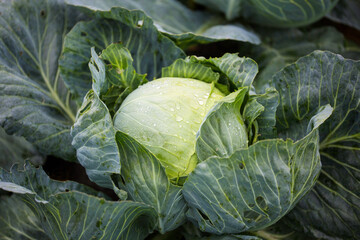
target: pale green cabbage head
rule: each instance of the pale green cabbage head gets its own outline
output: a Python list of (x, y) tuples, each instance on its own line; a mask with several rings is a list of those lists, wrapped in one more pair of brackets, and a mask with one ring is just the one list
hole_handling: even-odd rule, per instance
[(220, 100), (224, 97), (224, 94), (220, 91), (212, 84), (206, 83), (198, 80), (186, 78), (172, 78), (168, 77), (158, 79), (141, 86), (130, 94), (121, 105), (114, 118), (114, 124), (117, 129), (126, 133), (148, 148), (160, 161), (165, 168), (168, 176), (171, 178), (176, 178), (188, 175), (195, 167), (198, 161), (195, 151), (196, 135), (204, 118), (211, 108)]

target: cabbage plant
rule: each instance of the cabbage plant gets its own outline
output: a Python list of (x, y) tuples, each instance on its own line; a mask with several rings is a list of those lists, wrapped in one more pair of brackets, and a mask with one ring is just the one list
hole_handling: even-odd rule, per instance
[[(200, 239), (257, 239), (358, 239), (360, 235), (359, 213), (360, 205), (359, 189), (360, 62), (342, 57), (358, 59), (358, 47), (334, 29), (327, 27), (283, 30), (256, 28), (256, 35), (240, 26), (238, 18), (232, 24), (202, 8), (195, 11), (188, 9), (194, 1), (160, 0), (108, 1), (58, 0), (13, 0), (0, 3), (0, 179), (0, 239)], [(225, 12), (228, 20), (242, 16), (244, 9), (250, 15), (248, 20), (259, 24), (293, 26), (313, 22), (328, 12), (337, 1), (248, 1), (247, 5), (239, 1), (222, 2), (213, 0), (206, 6)], [(357, 28), (356, 2), (340, 2), (327, 17)], [(237, 51), (256, 60), (229, 53), (217, 58), (187, 56), (179, 46), (193, 46), (186, 51), (196, 51), (196, 55), (214, 56), (217, 52), (202, 44), (225, 39), (246, 41), (250, 44), (228, 42), (211, 45), (223, 53)], [(274, 14), (272, 6), (281, 6), (285, 15)], [(328, 22), (320, 22), (318, 26), (327, 26)], [(338, 54), (315, 49), (330, 50)]]
[(78, 159), (85, 168), (92, 181), (104, 186), (113, 186), (120, 198), (144, 203), (153, 207), (157, 214), (157, 231), (164, 233), (179, 227), (188, 219), (202, 231), (218, 234), (238, 233), (262, 229), (274, 223), (292, 209), (295, 205), (314, 185), (320, 170), (319, 139), (318, 127), (331, 115), (332, 109), (329, 105), (319, 107), (300, 134), (291, 135), (285, 140), (278, 138), (275, 131), (276, 115), (279, 98), (278, 92), (273, 88), (268, 88), (264, 94), (256, 94), (252, 88), (252, 83), (257, 71), (257, 64), (249, 58), (241, 58), (234, 54), (226, 54), (222, 57), (208, 59), (193, 56), (177, 60), (168, 67), (164, 67), (160, 78), (150, 80), (133, 70), (131, 53), (120, 43), (111, 45), (98, 56), (92, 49), (92, 58), (89, 64), (93, 79), (92, 89), (88, 92), (78, 113), (72, 131), (73, 145), (77, 150)]

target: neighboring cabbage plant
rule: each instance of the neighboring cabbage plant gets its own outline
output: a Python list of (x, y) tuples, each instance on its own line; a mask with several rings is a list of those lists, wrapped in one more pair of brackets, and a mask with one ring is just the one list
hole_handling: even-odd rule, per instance
[(227, 20), (233, 20), (237, 18), (242, 17), (251, 22), (259, 25), (275, 27), (277, 28), (282, 27), (295, 27), (308, 25), (319, 20), (332, 10), (334, 6), (338, 3), (338, 0), (314, 0), (310, 1), (306, 0), (242, 0), (232, 1), (210, 0), (196, 0), (194, 1), (216, 11), (222, 12), (225, 16)]
[(260, 230), (274, 223), (292, 209), (295, 205), (314, 185), (320, 170), (319, 140), (318, 127), (333, 113), (330, 105), (320, 106), (311, 119), (307, 120), (306, 127), (284, 140), (276, 137), (276, 113), (280, 98), (275, 88), (267, 88), (264, 94), (255, 94), (252, 83), (258, 71), (257, 64), (249, 58), (241, 58), (234, 54), (227, 54), (219, 58), (190, 57), (176, 60), (172, 65), (163, 68), (161, 78), (152, 80), (136, 72), (132, 64), (133, 60), (128, 50), (120, 43), (111, 45), (98, 56), (92, 49), (92, 58), (89, 64), (93, 79), (92, 89), (88, 92), (78, 113), (72, 130), (73, 142), (79, 161), (86, 169), (91, 180), (102, 186), (113, 188), (121, 199), (127, 199), (151, 205), (158, 214), (156, 228), (159, 232), (164, 233), (179, 227), (188, 219), (203, 231), (217, 234), (236, 233)]

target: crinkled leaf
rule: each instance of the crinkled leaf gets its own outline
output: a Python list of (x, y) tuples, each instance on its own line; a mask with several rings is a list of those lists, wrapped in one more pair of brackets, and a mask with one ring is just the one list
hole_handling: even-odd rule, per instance
[(195, 2), (206, 6), (216, 11), (220, 11), (221, 12), (225, 15), (227, 20), (232, 20), (240, 16), (241, 9), (243, 0), (227, 0), (223, 1), (215, 0), (195, 0)]
[(90, 48), (95, 46), (96, 52), (99, 52), (111, 44), (121, 42), (129, 51), (133, 57), (133, 61), (134, 67), (137, 73), (147, 74), (149, 79), (160, 77), (162, 67), (169, 65), (175, 60), (185, 56), (183, 52), (169, 39), (158, 32), (150, 18), (140, 11), (130, 11), (121, 8), (117, 8), (107, 12), (96, 12), (96, 18), (88, 22), (79, 22), (69, 33), (65, 38), (64, 49), (64, 53), (60, 61), (61, 71), (61, 75), (64, 79), (79, 102), (81, 102), (83, 97), (91, 87), (91, 76), (87, 65), (91, 56)]
[(128, 0), (124, 1), (106, 0), (100, 2), (94, 0), (90, 1), (86, 0), (66, 0), (67, 3), (76, 6), (82, 7), (93, 10), (109, 11), (113, 7), (122, 7), (130, 10), (139, 9), (145, 12), (148, 16), (152, 18), (158, 30), (164, 33), (176, 41), (180, 45), (187, 45), (190, 43), (206, 43), (230, 39), (245, 42), (249, 42), (255, 44), (260, 44), (260, 38), (248, 28), (238, 24), (224, 24), (225, 21), (220, 17), (208, 12), (192, 11), (180, 3), (174, 0), (164, 0), (160, 1), (150, 0)]
[(280, 98), (280, 102), (277, 114), (277, 126), (279, 134), (284, 137), (290, 137), (293, 139), (299, 139), (304, 136), (308, 127), (307, 120), (310, 120), (319, 107), (327, 103), (331, 105), (334, 109), (334, 113), (329, 121), (320, 130), (322, 145), (322, 149), (327, 145), (341, 141), (343, 137), (351, 140), (359, 133), (358, 124), (360, 120), (359, 115), (360, 96), (359, 98), (360, 87), (359, 80), (360, 76), (359, 71), (360, 66), (359, 61), (348, 60), (339, 55), (324, 51), (316, 51), (311, 54), (300, 59), (295, 63), (285, 68), (273, 77), (272, 83), (279, 92)]
[[(299, 228), (304, 231), (318, 238), (329, 239), (357, 239), (360, 235), (359, 224), (360, 204), (359, 195), (360, 191), (359, 182), (360, 157), (359, 150), (348, 150), (342, 149), (340, 152), (337, 148), (327, 149), (327, 153), (321, 155), (321, 159), (323, 163), (321, 174), (317, 183), (313, 190), (301, 200), (294, 210), (285, 219), (295, 225), (295, 229)], [(359, 148), (359, 144), (348, 145), (346, 146)]]
[(194, 56), (190, 56), (192, 57), (187, 57), (185, 60), (181, 59), (176, 60), (173, 64), (169, 66), (162, 69), (162, 77), (171, 77), (188, 78), (200, 80), (209, 83), (213, 82), (217, 82), (219, 78), (219, 73), (214, 72), (210, 67), (207, 67), (202, 64), (198, 62), (198, 58)]
[[(140, 203), (126, 201), (118, 202), (108, 201), (104, 199), (77, 191), (84, 191), (90, 193), (95, 193), (95, 191), (74, 182), (59, 182), (50, 180), (42, 169), (34, 169), (27, 166), (23, 172), (13, 168), (10, 174), (2, 170), (0, 173), (0, 188), (9, 191), (20, 194), (18, 195), (33, 212), (35, 219), (34, 224), (38, 222), (43, 231), (52, 238), (61, 239), (101, 239), (102, 236), (106, 239), (143, 239), (154, 229), (156, 217), (154, 210), (150, 207)], [(11, 222), (4, 220), (8, 223), (12, 223)]]
[(258, 94), (250, 96), (250, 99), (254, 99), (255, 100), (264, 107), (264, 109), (256, 119), (258, 126), (258, 138), (261, 139), (266, 139), (273, 138), (276, 136), (276, 132), (275, 128), (276, 124), (276, 113), (279, 102), (278, 97), (279, 99), (279, 96), (278, 91), (274, 88), (267, 88), (264, 94)]
[(242, 57), (241, 59), (237, 54), (233, 54), (227, 53), (222, 56), (223, 57), (206, 59), (202, 58), (198, 58), (201, 63), (209, 66), (214, 70), (221, 73), (220, 81), (218, 82), (225, 84), (223, 77), (232, 83), (229, 85), (234, 85), (238, 88), (243, 87), (250, 87), (254, 79), (258, 72), (258, 67), (256, 62), (249, 58)]
[(71, 133), (73, 137), (73, 145), (77, 150), (77, 157), (81, 165), (85, 167), (87, 174), (92, 181), (103, 187), (112, 188), (112, 182), (109, 176), (114, 173), (120, 173), (120, 162), (118, 150), (115, 140), (115, 132), (111, 116), (106, 106), (93, 91), (89, 91), (89, 93), (85, 96), (84, 101), (78, 112), (76, 121), (72, 129)]
[(190, 220), (198, 224), (200, 230), (218, 234), (229, 233), (236, 233), (261, 229), (274, 223), (292, 209), (295, 205), (314, 185), (320, 170), (319, 137), (317, 127), (327, 119), (331, 113), (331, 106), (325, 106), (314, 118), (316, 124), (312, 124), (313, 128), (311, 132), (302, 139), (294, 143), (291, 139), (285, 141), (277, 139), (260, 141), (246, 149), (240, 149), (229, 157), (214, 157), (200, 163), (190, 175), (183, 188), (183, 194), (190, 208), (187, 214)]
[(259, 32), (262, 32), (263, 40), (262, 44), (258, 46), (253, 46), (249, 52), (245, 49), (242, 50), (248, 55), (252, 56), (259, 65), (260, 70), (254, 82), (255, 87), (258, 92), (264, 91), (268, 86), (274, 74), (275, 74), (287, 65), (295, 62), (299, 58), (310, 53), (315, 50), (328, 50), (333, 52), (342, 54), (350, 58), (359, 59), (360, 57), (360, 48), (349, 43), (340, 32), (331, 27), (323, 27), (319, 28), (314, 28), (309, 30), (305, 29), (300, 30), (298, 29), (280, 30), (268, 29), (258, 29)]
[(320, 147), (323, 168), (318, 183), (308, 197), (301, 201), (293, 216), (303, 227), (307, 231), (318, 237), (324, 237), (328, 238), (335, 237), (351, 239), (360, 237), (358, 215), (360, 206), (359, 181), (360, 123), (360, 62), (346, 59), (341, 56), (328, 52), (316, 51), (311, 54), (298, 60), (295, 64), (289, 66), (274, 76), (273, 81), (279, 90), (280, 98), (280, 105), (278, 113), (278, 129), (282, 136), (302, 136), (297, 132), (308, 127), (298, 120), (309, 119), (318, 106), (328, 102), (334, 109), (332, 116), (320, 129), (321, 142)]
[(45, 233), (45, 232), (42, 228), (40, 220), (32, 210), (25, 203), (20, 197), (16, 195), (9, 196), (0, 196), (0, 239), (41, 239), (46, 240), (51, 239), (49, 235)]
[(25, 0), (17, 1), (8, 1), (0, 3), (0, 90), (0, 123), (7, 133), (22, 136), (38, 147), (41, 153), (54, 155), (69, 160), (74, 160), (75, 152), (71, 145), (70, 127), (75, 119), (69, 93), (62, 79), (59, 75), (58, 64), (58, 59), (62, 49), (63, 37), (82, 15), (71, 7), (66, 7), (62, 1), (39, 0), (33, 3)]
[[(133, 65), (133, 60), (129, 51), (121, 44), (110, 44), (102, 53), (100, 57), (103, 61), (100, 61), (99, 58), (92, 48), (92, 58), (89, 65), (93, 78), (93, 84), (92, 86), (95, 92), (106, 105), (113, 116), (127, 95), (137, 88), (140, 85), (146, 82), (145, 75), (137, 74)], [(104, 62), (108, 63), (105, 66)]]
[[(170, 76), (174, 74), (177, 76), (190, 77), (202, 80), (206, 82), (210, 82), (215, 81), (217, 88), (226, 93), (229, 93), (240, 87), (250, 87), (258, 71), (258, 67), (255, 61), (249, 58), (241, 58), (236, 54), (225, 53), (222, 57), (205, 59), (204, 57), (198, 57), (192, 56), (185, 59), (176, 61), (173, 65), (163, 69), (163, 76)], [(188, 70), (190, 67), (191, 71)]]
[(199, 161), (203, 161), (213, 156), (228, 157), (234, 153), (237, 150), (248, 146), (248, 138), (245, 124), (240, 112), (244, 99), (248, 91), (248, 88), (242, 88), (236, 92), (232, 93), (224, 98), (211, 109), (203, 121), (196, 136), (196, 153)]
[(34, 146), (27, 141), (23, 137), (11, 136), (6, 134), (4, 130), (0, 127), (0, 166), (1, 168), (9, 170), (14, 163), (20, 163), (24, 164), (26, 158), (27, 159), (36, 165), (41, 165), (44, 161), (44, 157), (40, 154), (38, 152)]
[(337, 4), (338, 0), (315, 0), (311, 1), (303, 0), (270, 0), (266, 1), (262, 0), (250, 0), (244, 2), (242, 15), (250, 21), (261, 25), (277, 27), (296, 27), (310, 24), (318, 20), (324, 16)]
[(327, 16), (327, 17), (333, 21), (350, 26), (358, 30), (360, 30), (360, 14), (359, 16), (360, 8), (360, 2), (356, 0), (340, 0), (339, 2), (334, 8)]
[(255, 143), (259, 135), (258, 130), (258, 125), (256, 120), (264, 110), (264, 106), (263, 106), (259, 103), (258, 103), (256, 99), (252, 98), (247, 102), (244, 108), (242, 115), (244, 118), (247, 131), (248, 141), (249, 145)]
[(169, 180), (164, 169), (160, 163), (152, 153), (134, 139), (123, 133), (117, 131), (116, 138), (119, 149), (122, 167), (121, 172), (121, 176), (115, 176), (128, 193), (133, 200), (145, 203), (153, 207), (156, 211), (158, 215), (158, 219), (157, 230), (162, 233), (165, 233), (178, 227), (184, 223), (186, 219), (185, 213), (187, 208), (185, 201), (182, 194), (181, 187), (173, 185)]

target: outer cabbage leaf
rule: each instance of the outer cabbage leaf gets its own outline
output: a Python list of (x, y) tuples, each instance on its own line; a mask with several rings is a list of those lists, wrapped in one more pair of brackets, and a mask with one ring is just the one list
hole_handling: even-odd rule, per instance
[(57, 61), (62, 49), (62, 42), (64, 34), (68, 31), (79, 18), (79, 13), (65, 6), (62, 1), (48, 1), (44, 0), (33, 4), (23, 1), (14, 1), (1, 4), (0, 29), (1, 34), (0, 53), (0, 85), (2, 89), (0, 97), (2, 103), (1, 108), (0, 123), (9, 134), (14, 134), (23, 136), (28, 140), (36, 145), (42, 153), (55, 155), (70, 160), (74, 160), (74, 149), (68, 143), (72, 141), (68, 130), (74, 119), (73, 109), (71, 105), (70, 95), (58, 73)]
[(0, 86), (1, 90), (0, 95), (0, 123), (7, 133), (22, 136), (38, 147), (41, 153), (54, 155), (69, 160), (74, 160), (75, 152), (71, 145), (70, 127), (75, 119), (73, 107), (69, 92), (59, 74), (57, 61), (62, 50), (63, 37), (69, 30), (81, 17), (78, 11), (64, 5), (63, 1), (43, 0), (32, 3), (21, 0), (16, 1), (8, 1), (0, 3)]
[(121, 175), (117, 176), (119, 182), (134, 201), (143, 202), (153, 207), (156, 211), (158, 215), (158, 219), (157, 230), (161, 233), (165, 233), (178, 227), (184, 223), (186, 219), (185, 213), (187, 209), (186, 203), (182, 195), (181, 187), (171, 184), (164, 169), (157, 158), (152, 153), (131, 137), (121, 132), (116, 132), (116, 138), (119, 149), (122, 168)]
[(260, 141), (250, 146), (236, 151), (229, 157), (212, 157), (200, 163), (190, 175), (183, 188), (183, 194), (189, 206), (188, 217), (199, 226), (200, 230), (217, 234), (230, 233), (237, 233), (245, 231), (253, 231), (261, 229), (274, 223), (291, 210), (300, 199), (313, 187), (320, 171), (319, 136), (317, 128), (331, 115), (332, 109), (328, 104), (316, 114), (308, 124), (309, 128), (305, 132), (306, 136), (295, 143), (289, 139), (285, 141), (278, 139)]
[[(96, 12), (96, 19), (86, 22), (79, 22), (68, 34), (65, 39), (64, 46), (64, 52), (60, 61), (61, 75), (79, 102), (81, 102), (86, 93), (91, 87), (91, 76), (89, 71), (87, 65), (91, 56), (90, 48), (95, 47), (97, 53), (101, 51), (111, 44), (117, 42), (121, 42), (130, 52), (134, 59), (134, 69), (139, 73), (147, 74), (149, 79), (160, 77), (162, 67), (168, 65), (177, 59), (185, 56), (182, 50), (175, 46), (172, 41), (158, 32), (154, 25), (152, 20), (140, 11), (131, 11), (121, 8), (115, 8), (108, 12)], [(116, 94), (120, 95), (122, 91), (119, 90)]]
[(51, 239), (50, 236), (45, 233), (41, 226), (40, 220), (32, 210), (25, 203), (20, 197), (16, 195), (10, 196), (0, 196), (0, 238), (3, 239), (42, 239), (46, 240)]
[(120, 173), (120, 159), (119, 159), (117, 146), (115, 142), (115, 131), (113, 125), (111, 116), (106, 106), (93, 91), (89, 91), (89, 93), (85, 96), (84, 101), (78, 112), (76, 121), (72, 129), (71, 133), (73, 137), (73, 145), (77, 150), (77, 157), (79, 162), (85, 168), (90, 180), (103, 187), (112, 188), (113, 186), (110, 176), (113, 173)]
[(320, 127), (321, 142), (320, 147), (321, 159), (323, 167), (317, 184), (308, 196), (300, 202), (290, 216), (298, 221), (298, 226), (302, 226), (304, 230), (313, 234), (317, 237), (332, 239), (338, 238), (353, 239), (359, 238), (360, 222), (358, 218), (360, 206), (359, 172), (360, 166), (359, 156), (360, 148), (359, 142), (360, 132), (360, 86), (359, 82), (360, 76), (360, 62), (346, 59), (341, 56), (328, 52), (316, 51), (311, 54), (300, 59), (295, 63), (287, 67), (273, 77), (273, 82), (280, 91), (280, 107), (278, 111), (278, 131), (283, 136), (295, 135), (300, 129), (307, 128), (300, 120), (309, 119), (318, 106), (329, 102), (334, 108), (333, 116)]
[(224, 40), (234, 40), (256, 44), (260, 43), (258, 36), (250, 30), (250, 29), (239, 24), (226, 24), (224, 20), (220, 17), (207, 12), (192, 11), (184, 6), (180, 3), (174, 0), (164, 0), (160, 1), (150, 0), (128, 0), (124, 1), (108, 0), (100, 1), (70, 0), (66, 0), (67, 3), (72, 5), (81, 7), (95, 11), (97, 10), (108, 11), (113, 7), (122, 7), (130, 10), (139, 9), (145, 12), (148, 16), (152, 18), (158, 30), (162, 32), (178, 43), (176, 44), (185, 46), (191, 43), (206, 43)]
[(360, 2), (356, 0), (340, 0), (339, 2), (334, 8), (327, 16), (327, 18), (331, 19), (333, 21), (350, 26), (358, 30), (360, 30), (360, 17), (358, 13), (360, 12)]
[[(139, 203), (125, 201), (119, 202), (108, 201), (102, 198), (86, 194), (95, 194), (96, 192), (89, 188), (73, 182), (59, 182), (49, 179), (42, 169), (35, 169), (27, 165), (23, 171), (18, 170), (14, 166), (10, 173), (0, 170), (0, 188), (4, 190), (18, 194), (19, 198), (33, 211), (33, 215), (27, 215), (34, 218), (34, 224), (42, 229), (42, 235), (46, 235), (53, 239), (89, 239), (93, 238), (100, 239), (142, 239), (152, 231), (155, 224), (155, 214), (152, 208), (143, 204)], [(7, 234), (13, 234), (14, 229), (5, 229)], [(4, 220), (7, 224), (11, 224), (10, 220)]]
[(314, 0), (312, 1), (302, 0), (250, 0), (248, 1), (244, 1), (243, 11), (242, 15), (248, 19), (248, 20), (261, 25), (277, 27), (296, 27), (310, 24), (318, 20), (324, 16), (337, 4), (338, 0)]
[(298, 0), (294, 1), (288, 0), (250, 0), (246, 1), (240, 0), (229, 0), (225, 1), (221, 0), (213, 0), (209, 1), (199, 0), (194, 0), (197, 2), (216, 11), (222, 12), (228, 20), (232, 20), (237, 17), (242, 16), (246, 18), (250, 21), (261, 25), (277, 27), (296, 27), (310, 24), (318, 20), (327, 14), (336, 4), (339, 0), (327, 0), (323, 1), (319, 0), (315, 0), (310, 2), (305, 0)]

